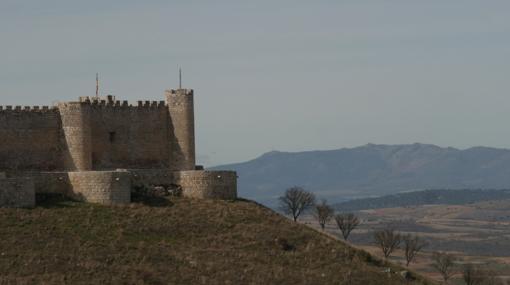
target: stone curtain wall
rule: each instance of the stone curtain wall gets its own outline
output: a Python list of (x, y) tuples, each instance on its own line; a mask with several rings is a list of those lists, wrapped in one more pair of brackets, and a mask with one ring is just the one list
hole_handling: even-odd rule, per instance
[(177, 178), (176, 180), (177, 184), (182, 186), (183, 192), (183, 196), (192, 198), (213, 199), (218, 199), (233, 200), (237, 198), (237, 176), (236, 172), (230, 171), (182, 171), (176, 173)]
[(165, 102), (148, 102), (140, 102), (138, 106), (133, 106), (106, 104), (96, 104), (91, 106), (92, 152), (93, 170), (110, 170), (120, 168), (165, 168), (169, 166), (168, 121), (168, 113)]
[(221, 199), (232, 200), (237, 199), (237, 174), (233, 171), (173, 171), (166, 169), (138, 169), (136, 170), (130, 170), (133, 185), (161, 185), (165, 186), (172, 185), (178, 185), (182, 187), (183, 192), (183, 196), (192, 198), (213, 199)]
[(5, 207), (35, 207), (35, 200), (34, 183), (31, 179), (25, 178), (11, 178), (5, 179), (0, 179), (0, 206)]
[(152, 185), (161, 186), (168, 186), (176, 183), (175, 173), (168, 169), (131, 169), (129, 170), (131, 177), (133, 187), (134, 186), (140, 186), (144, 185), (148, 186)]
[(131, 177), (129, 172), (125, 171), (84, 171), (82, 172), (27, 172), (22, 174), (24, 178), (29, 178), (33, 181), (35, 193), (43, 193), (62, 194), (70, 198), (80, 201), (110, 205), (115, 204), (124, 204), (130, 202), (131, 184)]
[(0, 106), (0, 170), (22, 171), (29, 170), (37, 170), (50, 171), (62, 168), (61, 157), (60, 132), (60, 119), (57, 109), (45, 107), (34, 107), (16, 108)]
[(39, 194), (43, 193), (54, 194), (61, 194), (72, 197), (72, 187), (69, 178), (68, 172), (24, 172), (26, 173), (18, 174), (30, 178), (34, 181), (35, 193)]
[(131, 191), (131, 182), (129, 173), (126, 171), (91, 171), (87, 172), (69, 172), (69, 181), (72, 189), (71, 194), (72, 198), (82, 201), (110, 205), (126, 204), (130, 203)]
[(25, 178), (30, 178), (34, 181), (35, 193), (59, 193), (81, 201), (104, 204), (120, 204), (129, 203), (132, 188), (139, 186), (164, 186), (177, 185), (181, 186), (185, 197), (208, 199), (223, 199), (232, 200), (237, 198), (237, 176), (235, 172), (231, 171), (172, 171), (168, 169), (129, 169), (131, 170), (107, 171), (67, 172), (28, 172), (23, 174)]

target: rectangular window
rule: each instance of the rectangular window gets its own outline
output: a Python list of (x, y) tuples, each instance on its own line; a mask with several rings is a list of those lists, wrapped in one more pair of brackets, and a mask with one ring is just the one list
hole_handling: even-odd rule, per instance
[(110, 143), (114, 143), (115, 141), (115, 137), (116, 133), (114, 132), (109, 132), (109, 139)]

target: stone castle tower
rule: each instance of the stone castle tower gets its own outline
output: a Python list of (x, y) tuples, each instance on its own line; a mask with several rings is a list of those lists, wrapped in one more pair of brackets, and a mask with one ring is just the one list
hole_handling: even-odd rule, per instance
[(33, 205), (35, 193), (61, 193), (79, 200), (108, 204), (129, 203), (132, 188), (136, 185), (181, 187), (185, 197), (235, 199), (237, 195), (235, 171), (205, 171), (195, 163), (195, 140), (193, 90), (187, 89), (165, 90), (166, 100), (157, 102), (139, 101), (134, 105), (116, 100), (114, 96), (100, 97), (81, 97), (76, 102), (61, 102), (52, 107), (42, 107), (0, 106), (0, 174), (0, 196), (0, 205)]
[(166, 101), (168, 105), (169, 123), (170, 131), (173, 131), (174, 135), (170, 142), (171, 143), (170, 148), (171, 151), (170, 158), (173, 162), (170, 168), (173, 168), (177, 170), (191, 170), (195, 169), (195, 142), (194, 113), (193, 90), (181, 89), (169, 90), (165, 91)]

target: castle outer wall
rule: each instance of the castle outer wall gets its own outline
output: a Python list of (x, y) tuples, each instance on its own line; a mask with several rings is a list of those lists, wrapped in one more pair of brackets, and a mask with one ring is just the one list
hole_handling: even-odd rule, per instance
[(191, 198), (216, 199), (232, 200), (237, 199), (237, 174), (233, 171), (204, 171), (200, 170), (186, 171), (173, 171), (165, 169), (154, 170), (140, 169), (128, 170), (130, 171), (133, 185), (151, 185), (164, 186), (177, 185), (181, 187), (183, 196)]
[[(213, 173), (195, 169), (195, 149), (193, 89), (165, 90), (166, 101), (139, 101), (134, 106), (125, 101), (117, 101), (112, 95), (105, 98), (89, 97), (81, 97), (79, 101), (58, 103), (55, 107), (18, 107), (6, 106), (0, 107), (0, 171), (5, 172), (10, 180), (9, 185), (22, 185), (24, 181), (30, 181), (27, 187), (32, 187), (32, 193), (60, 193), (78, 200), (104, 204), (129, 204), (131, 191), (136, 182), (151, 186), (168, 185), (182, 186), (184, 196), (199, 198), (235, 199), (237, 196), (235, 172)], [(17, 192), (22, 193), (21, 186), (3, 186), (9, 184), (0, 182), (0, 190), (6, 193)], [(30, 204), (19, 202), (20, 207)], [(0, 205), (6, 205), (0, 197)], [(13, 183), (17, 178), (21, 183)]]
[(35, 206), (35, 201), (34, 184), (33, 180), (26, 178), (21, 178), (7, 179), (3, 173), (0, 173), (0, 205), (4, 207), (31, 207)]
[(232, 171), (181, 171), (176, 174), (176, 183), (181, 186), (183, 190), (183, 195), (191, 198), (212, 199), (223, 199), (228, 200), (237, 198), (237, 174)]
[(0, 106), (0, 171), (11, 172), (21, 171), (31, 169), (48, 171), (52, 170), (63, 169), (62, 154), (62, 144), (60, 138), (62, 131), (60, 116), (57, 109), (53, 108), (39, 108), (29, 107), (25, 108), (8, 106)]
[(129, 172), (125, 171), (88, 171), (84, 172), (69, 172), (68, 177), (71, 189), (69, 196), (77, 200), (108, 205), (113, 205), (126, 204), (130, 202), (131, 190), (131, 182)]
[(27, 171), (71, 171), (114, 170), (118, 168), (167, 168), (175, 170), (193, 170), (195, 165), (194, 119), (193, 112), (193, 92), (189, 90), (167, 91), (171, 102), (139, 101), (137, 105), (133, 106), (124, 101), (85, 99), (81, 102), (70, 102), (60, 103), (55, 107), (14, 107), (10, 106), (0, 107), (0, 171), (10, 172)]

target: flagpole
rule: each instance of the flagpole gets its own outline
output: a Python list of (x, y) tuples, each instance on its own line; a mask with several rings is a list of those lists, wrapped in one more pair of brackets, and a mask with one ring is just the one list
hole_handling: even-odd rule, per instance
[(98, 73), (96, 73), (96, 97), (100, 97), (98, 96), (99, 92), (99, 82)]

